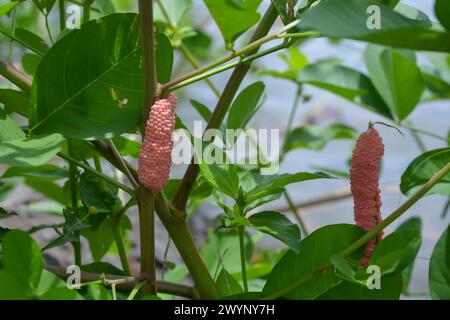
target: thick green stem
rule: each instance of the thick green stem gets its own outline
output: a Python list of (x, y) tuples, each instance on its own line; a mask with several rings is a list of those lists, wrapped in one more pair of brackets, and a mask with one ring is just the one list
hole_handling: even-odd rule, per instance
[[(221, 124), (241, 83), (248, 72), (250, 68), (250, 63), (238, 65), (232, 74), (216, 106), (209, 122), (208, 121), (207, 129), (214, 128), (218, 128)], [(188, 168), (178, 189), (175, 195), (173, 202), (174, 207), (180, 211), (184, 211), (188, 199), (194, 183), (197, 177), (199, 170), (198, 165), (192, 161)], [(277, 9), (271, 4), (264, 16), (261, 20), (249, 43), (253, 43), (262, 38), (269, 32), (277, 17)], [(257, 46), (251, 51), (247, 53), (251, 55), (255, 53), (259, 47)]]
[(58, 2), (59, 8), (59, 17), (60, 29), (62, 32), (65, 28), (65, 21), (66, 17), (65, 6), (65, 0), (59, 0), (59, 4)]
[(238, 229), (239, 241), (240, 256), (241, 262), (241, 269), (242, 277), (244, 288), (244, 292), (248, 292), (248, 282), (247, 275), (246, 262), (245, 245), (244, 241), (245, 231), (245, 227), (240, 225)]
[[(435, 185), (450, 172), (450, 162), (441, 169), (424, 185), (397, 209), (373, 229), (369, 232), (368, 232), (345, 249), (338, 254), (344, 257), (348, 256), (364, 245), (370, 240), (377, 236), (381, 231), (401, 216), (419, 200)], [(331, 267), (331, 261), (327, 261), (325, 264), (313, 272), (306, 275), (284, 288), (280, 289), (269, 295), (263, 298), (263, 300), (270, 300), (278, 298), (288, 293), (307, 282), (314, 277), (320, 274), (320, 271)]]
[[(154, 207), (154, 194), (149, 190), (141, 185), (138, 190), (138, 199), (141, 247), (141, 273), (148, 282), (148, 286), (144, 287), (144, 292), (151, 294), (156, 294), (157, 290), (156, 285), (155, 254)], [(153, 0), (139, 0), (139, 12), (141, 29), (142, 55), (144, 78), (144, 107), (143, 122), (141, 128), (143, 135), (145, 126), (156, 92), (157, 85), (156, 72), (155, 49), (153, 14)]]

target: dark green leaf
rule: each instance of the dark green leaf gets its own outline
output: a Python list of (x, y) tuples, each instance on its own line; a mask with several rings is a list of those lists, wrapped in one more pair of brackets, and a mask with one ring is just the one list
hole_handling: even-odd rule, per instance
[(450, 30), (450, 2), (447, 0), (436, 0), (435, 3), (435, 13), (442, 25), (448, 30)]
[[(104, 18), (84, 24), (80, 30), (74, 30), (55, 44), (40, 63), (33, 82), (33, 107), (30, 118), (30, 131), (37, 133), (49, 133), (58, 132), (69, 138), (88, 139), (112, 137), (136, 129), (141, 122), (144, 94), (138, 15), (134, 14), (114, 14)], [(158, 34), (156, 38), (157, 46), (156, 50), (158, 81), (164, 83), (169, 79), (172, 67), (172, 51), (169, 40), (163, 34)], [(76, 45), (83, 42), (82, 46)]]
[(403, 55), (398, 51), (388, 48), (384, 49), (379, 47), (369, 45), (365, 52), (365, 60), (371, 80), (386, 103), (399, 120), (405, 119), (413, 110), (419, 101), (425, 88), (425, 85), (420, 70), (415, 63)]
[(101, 273), (113, 275), (127, 275), (127, 274), (118, 268), (111, 264), (106, 262), (96, 262), (88, 264), (87, 264), (80, 267), (81, 270), (85, 272)]
[(42, 58), (43, 57), (41, 57), (35, 54), (27, 53), (22, 56), (22, 60), (21, 60), (24, 71), (28, 74), (32, 76), (34, 76), (35, 73)]
[(208, 122), (212, 114), (208, 107), (207, 107), (203, 104), (195, 100), (192, 100), (190, 101), (192, 105), (197, 111), (203, 119), (204, 120), (207, 122)]
[(450, 300), (450, 225), (439, 239), (433, 251), (430, 262), (429, 271), (429, 283), (430, 293), (431, 297), (435, 300)]
[(28, 95), (22, 92), (10, 89), (0, 89), (0, 103), (4, 104), (8, 109), (13, 111), (23, 116), (28, 117), (28, 112), (30, 103), (30, 99)]
[(271, 0), (272, 4), (274, 5), (278, 12), (284, 24), (288, 24), (292, 19), (295, 12), (294, 8), (297, 3), (298, 0)]
[(322, 0), (303, 15), (300, 26), (307, 29), (313, 29), (321, 32), (326, 36), (340, 38), (346, 38), (371, 42), (396, 47), (411, 48), (409, 49), (450, 52), (450, 32), (443, 32), (431, 29), (429, 22), (409, 19), (394, 11), (385, 5), (379, 4), (380, 12), (380, 29), (372, 28), (368, 28), (368, 24), (372, 18), (376, 18), (373, 13), (367, 13), (368, 7), (373, 4), (373, 1), (367, 0)]
[(386, 117), (392, 119), (392, 116), (388, 106), (384, 102), (367, 76), (357, 71), (344, 66), (337, 65), (326, 62), (319, 62), (308, 66), (301, 70), (297, 80), (302, 83), (306, 83), (323, 89), (331, 92), (370, 110)]
[(96, 213), (104, 213), (109, 214), (117, 212), (121, 205), (121, 202), (117, 195), (117, 187), (101, 179), (96, 175), (89, 172), (85, 172), (80, 177), (80, 197), (83, 204), (88, 210), (95, 208)]
[(246, 6), (238, 6), (227, 0), (203, 0), (219, 28), (226, 43), (232, 43), (243, 33), (259, 21), (261, 15), (256, 11), (261, 1), (262, 0), (246, 0)]
[[(418, 188), (426, 183), (437, 172), (450, 162), (450, 148), (440, 148), (442, 149), (437, 149), (426, 152), (413, 160), (403, 174), (401, 178), (400, 189), (404, 195), (411, 195)], [(441, 179), (427, 194), (435, 194), (450, 195), (450, 175), (447, 175)]]
[(68, 175), (68, 171), (57, 166), (53, 165), (42, 165), (44, 166), (30, 167), (10, 167), (3, 173), (2, 178), (21, 177), (30, 177), (46, 179), (51, 180), (57, 180), (66, 178)]
[(17, 140), (4, 142), (0, 142), (0, 163), (15, 166), (38, 166), (44, 164), (54, 157), (60, 149), (64, 138), (59, 134), (51, 134), (49, 135), (39, 136)]
[(243, 89), (237, 97), (233, 103), (230, 109), (227, 124), (227, 129), (243, 129), (247, 124), (252, 117), (257, 111), (263, 103), (264, 96), (263, 96), (265, 85), (261, 82), (256, 82)]
[(21, 28), (16, 28), (15, 33), (15, 37), (19, 40), (24, 43), (29, 47), (33, 49), (36, 52), (42, 55), (44, 55), (49, 49), (49, 47), (47, 43), (41, 37), (34, 33), (28, 30)]
[[(309, 274), (314, 272), (330, 260), (333, 255), (337, 254), (355, 241), (364, 234), (363, 230), (353, 225), (343, 224), (325, 226), (317, 230), (307, 237), (301, 242), (298, 255), (292, 251), (288, 251), (281, 259), (274, 268), (268, 278), (263, 291), (265, 295), (270, 294), (287, 287)], [(286, 294), (283, 297), (291, 299), (314, 299), (323, 293), (341, 282), (341, 281), (330, 273), (322, 272), (317, 274), (310, 280)], [(361, 255), (361, 250), (356, 254)]]
[(329, 141), (337, 139), (356, 139), (358, 136), (358, 132), (354, 129), (346, 125), (337, 123), (338, 124), (332, 124), (326, 127), (319, 127), (311, 125), (306, 125), (302, 127), (295, 129), (288, 135), (284, 151), (286, 152), (298, 148), (304, 148), (316, 150), (322, 150)]

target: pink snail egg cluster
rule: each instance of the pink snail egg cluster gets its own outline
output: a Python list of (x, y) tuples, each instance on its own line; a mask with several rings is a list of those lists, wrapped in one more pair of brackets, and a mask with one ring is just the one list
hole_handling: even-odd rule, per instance
[[(375, 226), (381, 222), (381, 200), (378, 182), (378, 177), (381, 159), (384, 153), (384, 147), (382, 139), (375, 128), (371, 127), (358, 138), (352, 157), (350, 172), (350, 182), (354, 203), (354, 216), (356, 225), (367, 231), (372, 230)], [(366, 266), (378, 241), (382, 239), (383, 234), (381, 232), (377, 238), (369, 241), (366, 246), (364, 258), (360, 262), (361, 266)]]
[(153, 192), (160, 192), (168, 182), (171, 165), (171, 155), (173, 146), (172, 135), (175, 128), (175, 118), (176, 96), (170, 93), (167, 97), (156, 100), (150, 111), (149, 119), (147, 121), (144, 138), (138, 160), (138, 174), (140, 183)]

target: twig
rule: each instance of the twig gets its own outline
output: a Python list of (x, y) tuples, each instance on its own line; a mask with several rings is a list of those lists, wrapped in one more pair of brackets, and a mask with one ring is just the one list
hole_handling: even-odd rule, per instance
[(136, 190), (140, 187), (136, 180), (131, 173), (129, 169), (125, 163), (124, 160), (117, 149), (112, 139), (108, 139), (107, 141), (110, 148), (115, 158), (120, 165), (122, 170), (120, 171), (124, 172), (132, 186)]
[(22, 73), (13, 66), (0, 60), (0, 74), (4, 76), (7, 79), (25, 92), (30, 94), (31, 90), (32, 82)]

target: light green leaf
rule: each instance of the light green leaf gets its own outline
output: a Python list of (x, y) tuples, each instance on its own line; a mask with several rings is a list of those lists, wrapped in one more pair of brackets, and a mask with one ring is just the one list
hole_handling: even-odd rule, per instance
[(130, 156), (136, 158), (137, 158), (139, 154), (141, 149), (141, 145), (137, 141), (131, 140), (121, 136), (113, 138), (113, 141), (115, 145), (119, 151), (122, 156)]
[(30, 177), (39, 178), (47, 180), (56, 180), (63, 179), (68, 177), (68, 173), (67, 169), (64, 169), (54, 165), (41, 165), (43, 166), (31, 167), (11, 167), (6, 170), (1, 177), (3, 178), (20, 177)]
[[(414, 159), (402, 175), (401, 179), (400, 188), (403, 194), (408, 195), (412, 194), (421, 186), (428, 182), (433, 176), (437, 172), (450, 162), (450, 148), (440, 148), (442, 149), (437, 149), (426, 152)], [(450, 195), (450, 175), (447, 175), (441, 179), (427, 194), (433, 194)]]
[(192, 100), (190, 101), (192, 105), (197, 111), (203, 119), (207, 122), (208, 122), (211, 117), (212, 113), (207, 106), (195, 100)]
[(450, 224), (449, 226), (439, 239), (433, 251), (430, 262), (429, 271), (429, 285), (431, 297), (435, 300), (450, 300)]
[[(37, 134), (58, 132), (69, 138), (87, 139), (113, 137), (136, 129), (141, 122), (144, 103), (144, 87), (141, 57), (139, 22), (137, 14), (113, 14), (101, 19), (84, 24), (80, 30), (74, 30), (57, 42), (45, 56), (38, 67), (33, 83), (33, 106), (30, 118), (30, 131)], [(163, 34), (157, 34), (156, 38), (157, 46), (156, 50), (158, 81), (164, 83), (170, 78), (173, 55), (169, 40)], [(76, 45), (83, 42), (82, 46)]]
[(246, 5), (239, 6), (228, 0), (203, 0), (217, 25), (226, 43), (232, 43), (243, 33), (258, 22), (260, 18), (260, 14), (256, 11), (262, 0), (245, 0)]
[(302, 127), (295, 129), (288, 135), (284, 149), (285, 152), (299, 148), (303, 148), (317, 150), (322, 150), (329, 141), (337, 139), (356, 139), (359, 134), (355, 129), (343, 124), (335, 123), (337, 124), (332, 124), (326, 127), (319, 127), (311, 125), (306, 125)]
[(59, 134), (52, 134), (50, 135), (38, 136), (24, 139), (4, 142), (0, 142), (0, 163), (15, 166), (38, 166), (44, 164), (54, 157), (60, 149), (64, 138)]
[(239, 185), (239, 179), (234, 166), (230, 165), (209, 165), (202, 162), (199, 166), (203, 176), (214, 188), (221, 191), (236, 200), (238, 199)]
[(405, 119), (413, 110), (419, 101), (425, 88), (425, 84), (422, 77), (420, 70), (413, 61), (403, 55), (398, 51), (388, 48), (384, 49), (369, 45), (365, 52), (365, 60), (371, 80), (386, 103), (399, 120)]
[(9, 12), (17, 5), (19, 4), (19, 1), (12, 1), (6, 4), (0, 5), (0, 16), (1, 16), (8, 13)]
[(66, 282), (62, 280), (52, 273), (46, 270), (43, 270), (40, 280), (38, 288), (36, 290), (36, 294), (40, 300), (78, 300), (83, 298), (78, 294), (77, 290), (69, 289), (67, 286)]
[(239, 294), (243, 292), (242, 288), (236, 279), (229, 273), (223, 268), (222, 269), (216, 281), (217, 288), (221, 297), (237, 294)]
[[(0, 144), (6, 142), (17, 140), (24, 138), (25, 136), (24, 132), (20, 129), (16, 123), (8, 116), (4, 110), (0, 108)], [(1, 155), (1, 150), (0, 153)]]
[(37, 244), (29, 234), (23, 231), (12, 230), (5, 235), (2, 246), (3, 254), (3, 260), (4, 270), (11, 274), (21, 283), (32, 290), (35, 290), (38, 286), (40, 280), (43, 267), (43, 260), (39, 246)]
[(265, 86), (263, 82), (256, 82), (243, 89), (234, 101), (230, 109), (227, 124), (227, 129), (243, 129), (261, 106), (263, 102), (264, 97), (263, 93), (264, 93)]
[[(192, 0), (164, 0), (162, 3), (169, 17), (171, 23), (176, 27), (185, 14), (191, 9), (192, 5)], [(154, 17), (155, 21), (161, 21), (166, 22), (165, 16), (161, 11), (159, 6), (155, 0), (154, 5)]]

